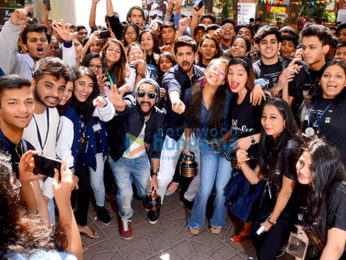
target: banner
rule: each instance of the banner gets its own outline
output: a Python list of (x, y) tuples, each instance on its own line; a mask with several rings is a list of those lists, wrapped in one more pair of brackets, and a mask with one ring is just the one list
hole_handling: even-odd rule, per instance
[(256, 15), (256, 3), (238, 3), (238, 24), (249, 24), (249, 19), (252, 18), (256, 18), (255, 13)]

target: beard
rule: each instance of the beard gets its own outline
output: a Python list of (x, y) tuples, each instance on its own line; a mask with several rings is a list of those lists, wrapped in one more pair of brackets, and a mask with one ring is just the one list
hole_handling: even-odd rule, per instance
[[(47, 107), (52, 108), (56, 107), (57, 106), (53, 106), (44, 102), (44, 98), (43, 99), (39, 93), (38, 94), (37, 88), (37, 86), (34, 90), (34, 96), (35, 100), (42, 104), (43, 105)], [(57, 105), (59, 104), (60, 100), (58, 99)], [(51, 98), (49, 97), (44, 97), (46, 98)], [(52, 98), (54, 98), (53, 96)]]
[[(144, 101), (140, 103), (138, 107), (138, 108), (140, 115), (145, 116), (147, 116), (151, 114), (153, 107), (149, 102), (144, 102)], [(148, 104), (152, 107), (146, 112), (145, 112), (141, 110), (141, 105), (144, 103)]]

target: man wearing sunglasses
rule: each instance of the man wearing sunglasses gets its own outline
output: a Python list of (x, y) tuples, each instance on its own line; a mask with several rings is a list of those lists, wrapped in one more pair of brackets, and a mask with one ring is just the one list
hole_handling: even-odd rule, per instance
[[(115, 180), (117, 187), (117, 200), (119, 211), (119, 230), (121, 237), (127, 240), (132, 238), (132, 234), (130, 223), (130, 219), (134, 213), (131, 204), (133, 194), (132, 185), (132, 179), (136, 187), (138, 196), (142, 198), (146, 195), (147, 186), (149, 185), (149, 191), (157, 190), (158, 186), (157, 181), (163, 136), (164, 114), (154, 105), (160, 101), (160, 87), (153, 79), (142, 79), (137, 85), (135, 92), (136, 104), (126, 104), (123, 100), (123, 94), (119, 93), (117, 87), (113, 85), (111, 87), (111, 93), (107, 90), (108, 97), (115, 107), (118, 119), (116, 126), (111, 132), (108, 139), (110, 150), (110, 156), (109, 161)], [(148, 222), (154, 224), (158, 221), (159, 212), (148, 211)]]

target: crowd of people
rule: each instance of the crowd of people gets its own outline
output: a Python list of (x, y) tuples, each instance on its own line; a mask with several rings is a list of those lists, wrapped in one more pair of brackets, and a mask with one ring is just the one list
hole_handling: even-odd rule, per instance
[[(229, 18), (217, 19), (196, 4), (190, 18), (181, 13), (182, 0), (169, 1), (165, 16), (145, 17), (143, 9), (137, 5), (129, 9), (126, 21), (121, 21), (110, 0), (106, 0), (106, 26), (95, 25), (99, 0), (92, 0), (89, 23), (91, 33), (84, 25), (74, 26), (62, 20), (51, 22), (48, 10), (44, 7), (45, 24), (28, 23), (28, 15), (32, 8), (16, 9), (0, 33), (0, 256), (5, 258), (46, 257), (82, 257), (83, 249), (80, 234), (96, 240), (100, 235), (88, 226), (88, 208), (91, 200), (99, 221), (108, 226), (112, 220), (105, 206), (106, 197), (116, 203), (120, 237), (127, 240), (132, 238), (131, 221), (134, 211), (131, 205), (134, 197), (141, 199), (150, 224), (159, 222), (160, 206), (153, 212), (143, 197), (157, 195), (158, 204), (165, 208), (164, 197), (173, 193), (179, 186), (178, 163), (183, 155), (194, 157), (197, 164), (197, 174), (182, 191), (181, 201), (189, 212), (188, 228), (194, 236), (205, 226), (209, 198), (213, 196), (212, 215), (208, 220), (210, 232), (217, 235), (224, 229), (227, 211), (244, 223), (241, 231), (232, 235), (229, 243), (236, 243), (248, 238), (252, 240), (258, 259), (275, 259), (288, 248), (295, 248), (298, 244), (291, 244), (292, 236), (305, 243), (302, 259), (340, 259), (345, 257), (346, 227), (346, 124), (346, 23), (336, 27), (307, 23), (299, 34), (290, 25), (281, 28), (250, 19), (249, 24), (237, 24)], [(37, 156), (61, 160), (61, 167), (50, 177), (37, 170)]]

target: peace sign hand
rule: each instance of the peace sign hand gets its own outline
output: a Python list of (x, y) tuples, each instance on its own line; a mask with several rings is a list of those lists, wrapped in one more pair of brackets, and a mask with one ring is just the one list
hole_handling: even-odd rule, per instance
[(114, 105), (116, 111), (121, 112), (122, 112), (125, 110), (126, 104), (123, 100), (123, 96), (125, 92), (121, 93), (119, 91), (116, 85), (112, 85), (110, 86), (111, 90), (110, 92), (106, 86), (105, 89), (105, 90), (111, 103)]

